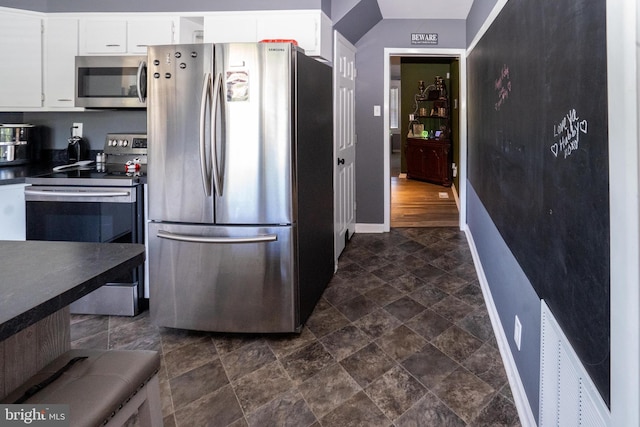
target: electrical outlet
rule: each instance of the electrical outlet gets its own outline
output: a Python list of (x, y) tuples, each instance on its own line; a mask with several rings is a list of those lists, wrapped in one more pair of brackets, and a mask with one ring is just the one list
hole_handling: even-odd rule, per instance
[(83, 135), (83, 123), (73, 123), (72, 128), (72, 136), (82, 137)]
[(522, 326), (520, 321), (517, 315), (515, 316), (514, 335), (514, 340), (518, 351), (520, 351), (521, 345), (522, 330)]

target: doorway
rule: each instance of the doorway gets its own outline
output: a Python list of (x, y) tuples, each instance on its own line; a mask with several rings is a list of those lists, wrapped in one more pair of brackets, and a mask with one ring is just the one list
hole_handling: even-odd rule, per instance
[[(385, 137), (384, 170), (385, 180), (385, 217), (384, 230), (389, 231), (392, 225), (396, 227), (461, 226), (466, 222), (464, 196), (466, 175), (464, 171), (466, 164), (466, 111), (466, 69), (464, 59), (465, 51), (461, 49), (414, 49), (386, 48), (384, 56), (384, 90), (385, 102), (384, 127)], [(455, 106), (459, 112), (455, 121), (459, 143), (457, 147), (458, 153), (456, 167), (458, 174), (456, 181), (458, 185), (448, 187), (416, 180), (407, 180), (402, 172), (401, 147), (398, 151), (397, 136), (390, 135), (391, 109), (394, 105), (390, 93), (396, 71), (394, 68), (397, 58), (411, 58), (420, 62), (436, 62), (457, 61), (459, 82)], [(400, 109), (400, 116), (408, 116), (408, 111)], [(396, 175), (399, 167), (401, 172)], [(401, 124), (399, 131), (403, 132)], [(397, 205), (391, 202), (398, 201)]]
[[(457, 163), (459, 140), (458, 130), (459, 116), (458, 104), (459, 90), (459, 71), (458, 59), (453, 57), (390, 56), (390, 112), (391, 156), (391, 227), (426, 227), (457, 226), (459, 213), (455, 197), (457, 177), (452, 167)], [(427, 158), (438, 161), (428, 167), (432, 169), (442, 169), (446, 177), (446, 185), (441, 175), (434, 181), (425, 177), (416, 177), (416, 166), (421, 164)], [(426, 141), (438, 141), (434, 145), (435, 149), (424, 146), (408, 147), (409, 137), (413, 141), (425, 141), (422, 135), (416, 135), (413, 129), (417, 126), (423, 127), (432, 134)], [(427, 112), (425, 107), (435, 104), (448, 107), (443, 109), (447, 113)], [(438, 101), (422, 101), (430, 88), (433, 93), (439, 93), (440, 97)], [(438, 155), (442, 146), (449, 146), (447, 157)], [(435, 139), (433, 134), (436, 129), (442, 131), (441, 139)], [(424, 151), (432, 151), (433, 155), (425, 156)], [(442, 90), (434, 92), (437, 83)]]

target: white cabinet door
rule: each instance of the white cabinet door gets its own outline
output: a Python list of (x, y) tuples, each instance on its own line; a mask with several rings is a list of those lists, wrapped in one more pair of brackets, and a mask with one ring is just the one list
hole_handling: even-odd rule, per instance
[(24, 192), (25, 184), (17, 184), (13, 185), (0, 185), (0, 240), (26, 240), (26, 218), (25, 197)]
[(95, 54), (122, 54), (126, 53), (127, 47), (127, 20), (109, 20), (83, 19), (80, 23), (80, 54), (84, 54), (88, 55)]
[(75, 86), (75, 57), (78, 53), (78, 20), (70, 18), (49, 18), (45, 21), (44, 44), (44, 106), (49, 107), (74, 107)]
[(291, 39), (295, 40), (308, 56), (316, 56), (331, 60), (332, 44), (331, 22), (321, 11), (288, 11), (282, 13), (264, 16), (259, 19), (257, 25), (257, 36), (258, 40), (269, 39)]
[(296, 41), (300, 47), (304, 49), (307, 54), (312, 51), (317, 51), (319, 44), (319, 34), (320, 16), (317, 12), (312, 14), (306, 13), (294, 13), (290, 12), (276, 15), (265, 16), (258, 20), (257, 29), (257, 36), (259, 40), (268, 39), (292, 39)]
[(209, 43), (255, 42), (258, 41), (256, 33), (257, 17), (254, 15), (248, 14), (222, 13), (219, 15), (204, 17), (204, 42)]
[(332, 59), (332, 27), (330, 19), (319, 10), (289, 11), (270, 11), (241, 13), (235, 12), (221, 12), (209, 15), (204, 17), (204, 41), (210, 43), (247, 42), (255, 42), (267, 39), (294, 39), (307, 55), (321, 57), (328, 60)]
[(19, 14), (0, 12), (0, 50), (2, 54), (2, 60), (0, 60), (0, 107), (40, 107), (42, 102), (42, 20), (38, 17)]
[(174, 44), (174, 21), (170, 19), (159, 19), (157, 20), (129, 20), (127, 23), (127, 53), (138, 54), (147, 54), (147, 46), (154, 45)]

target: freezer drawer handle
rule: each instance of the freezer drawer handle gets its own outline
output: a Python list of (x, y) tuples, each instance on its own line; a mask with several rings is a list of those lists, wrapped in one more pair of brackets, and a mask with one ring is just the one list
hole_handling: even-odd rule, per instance
[(277, 241), (277, 235), (273, 234), (247, 237), (210, 237), (178, 234), (167, 232), (161, 230), (157, 232), (157, 237), (162, 238), (179, 241), (187, 242), (225, 244), (252, 243), (270, 242)]
[(26, 195), (31, 195), (50, 196), (57, 197), (61, 196), (70, 197), (116, 197), (129, 196), (131, 192), (125, 191), (107, 191), (103, 192), (95, 191), (81, 191), (77, 192), (73, 191), (42, 190), (34, 190), (26, 189), (25, 192)]

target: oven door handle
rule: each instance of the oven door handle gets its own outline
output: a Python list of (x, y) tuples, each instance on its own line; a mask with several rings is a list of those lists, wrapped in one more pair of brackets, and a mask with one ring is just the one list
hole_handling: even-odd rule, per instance
[(277, 234), (272, 234), (243, 237), (212, 237), (180, 234), (172, 233), (161, 230), (157, 232), (157, 237), (172, 240), (185, 242), (202, 243), (225, 244), (253, 243), (272, 242), (277, 241)]
[(127, 191), (83, 191), (79, 192), (73, 191), (41, 190), (25, 189), (25, 195), (49, 196), (56, 197), (62, 196), (67, 197), (89, 198), (90, 197), (127, 197), (131, 195), (131, 192)]

